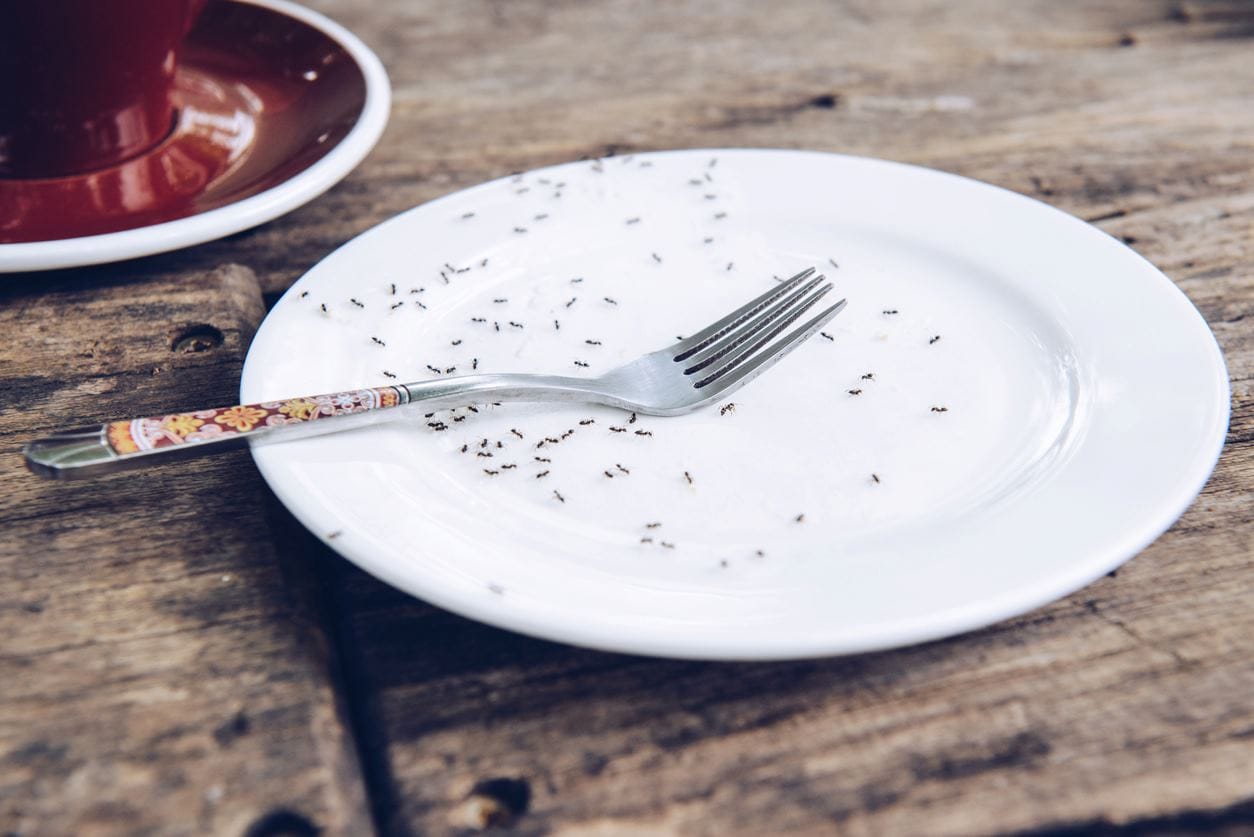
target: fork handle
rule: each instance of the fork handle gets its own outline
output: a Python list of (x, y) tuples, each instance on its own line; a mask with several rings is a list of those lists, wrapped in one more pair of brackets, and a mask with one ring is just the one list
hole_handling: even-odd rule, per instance
[(418, 403), (435, 408), (496, 401), (576, 401), (612, 403), (594, 386), (596, 379), (514, 374), (510, 375), (478, 375), (379, 387), (109, 422), (105, 424), (65, 431), (32, 441), (23, 448), (27, 464), (34, 473), (50, 478), (67, 479), (94, 476), (153, 462), (163, 462), (235, 448), (263, 438), (289, 438), (336, 432), (394, 416), (396, 407)]
[[(24, 449), (28, 468), (43, 476), (62, 479), (92, 476), (156, 460), (164, 461), (239, 447), (249, 440), (285, 427), (289, 431), (298, 426), (320, 424), (328, 419), (398, 406), (409, 401), (408, 390), (398, 385), (306, 397), (122, 420), (61, 432), (30, 442)], [(346, 429), (343, 421), (323, 431)]]

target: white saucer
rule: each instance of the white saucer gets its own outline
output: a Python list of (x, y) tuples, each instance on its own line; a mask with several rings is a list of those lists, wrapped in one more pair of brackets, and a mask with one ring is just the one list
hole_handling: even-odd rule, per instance
[(731, 399), (736, 406), (675, 418), (630, 417), (605, 408), (510, 405), (253, 449), (264, 478), (298, 518), (348, 559), (401, 589), (468, 617), (534, 635), (602, 649), (689, 658), (774, 659), (868, 651), (947, 636), (1019, 614), (1076, 590), (1136, 554), (1175, 521), (1200, 490), (1218, 457), (1228, 418), (1228, 380), (1218, 344), (1189, 300), (1155, 267), (1099, 230), (1034, 200), (964, 178), (890, 162), (797, 151), (696, 150), (574, 163), (489, 183), (416, 208), (356, 238), (311, 270), (276, 305), (250, 348), (241, 388), (245, 402), (480, 370), (595, 374), (692, 331), (784, 276), (817, 264), (850, 302), (830, 328)]
[(38, 235), (0, 244), (0, 273), (48, 270), (106, 263), (174, 250), (217, 239), (259, 225), (304, 205), (345, 177), (371, 151), (386, 125), (390, 108), (390, 84), (379, 58), (351, 32), (322, 15), (287, 0), (219, 0), (207, 8), (189, 36), (176, 82), (175, 100), (181, 103), (179, 122), (169, 138), (140, 157), (105, 170), (55, 180), (0, 180), (0, 217), (7, 207), (38, 226)]

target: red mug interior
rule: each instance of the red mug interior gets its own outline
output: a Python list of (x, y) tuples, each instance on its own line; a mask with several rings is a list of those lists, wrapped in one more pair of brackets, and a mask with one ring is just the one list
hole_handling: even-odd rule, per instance
[(5, 0), (0, 6), (0, 178), (44, 178), (71, 175), (111, 166), (138, 155), (161, 142), (173, 127), (175, 116), (171, 97), (180, 43), (207, 0)]

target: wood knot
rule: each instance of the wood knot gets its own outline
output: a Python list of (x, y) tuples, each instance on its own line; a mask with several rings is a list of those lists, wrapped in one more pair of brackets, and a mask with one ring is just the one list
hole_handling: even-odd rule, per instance
[(223, 747), (230, 746), (235, 740), (248, 734), (251, 728), (251, 724), (244, 711), (239, 711), (232, 718), (215, 728), (212, 734), (216, 741)]
[(244, 837), (317, 837), (322, 831), (310, 819), (299, 813), (285, 808), (279, 808), (264, 815), (252, 823), (244, 832)]
[(178, 353), (197, 353), (207, 351), (220, 346), (224, 339), (223, 333), (217, 328), (208, 324), (193, 324), (180, 332), (171, 340), (171, 351)]
[(528, 809), (531, 793), (530, 785), (525, 779), (498, 777), (478, 782), (457, 812), (457, 819), (462, 826), (478, 830), (510, 826)]

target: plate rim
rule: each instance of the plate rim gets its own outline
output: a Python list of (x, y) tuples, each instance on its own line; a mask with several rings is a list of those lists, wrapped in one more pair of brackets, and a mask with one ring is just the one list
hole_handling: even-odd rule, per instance
[[(1065, 570), (978, 602), (933, 612), (913, 620), (895, 620), (888, 626), (852, 631), (847, 628), (781, 640), (770, 636), (750, 641), (741, 636), (729, 642), (703, 635), (698, 646), (680, 636), (627, 636), (611, 622), (595, 626), (577, 626), (569, 619), (538, 620), (534, 615), (496, 606), (485, 597), (462, 596), (440, 584), (433, 585), (348, 540), (330, 540), (321, 535), (315, 510), (298, 500), (294, 486), (278, 473), (281, 467), (267, 455), (265, 446), (253, 446), (250, 450), (261, 474), (281, 502), (303, 525), (344, 558), (393, 587), (433, 605), (486, 624), (538, 638), (601, 651), (680, 659), (723, 661), (758, 661), (804, 659), (881, 651), (957, 636), (1024, 614), (1081, 589), (1137, 555), (1168, 530), (1195, 501), (1209, 480), (1225, 446), (1231, 408), (1231, 383), (1222, 349), (1205, 318), (1181, 288), (1148, 260), (1104, 231), (1050, 204), (997, 185), (937, 169), (885, 159), (806, 149), (723, 147), (637, 152), (636, 157), (666, 155), (803, 155), (838, 158), (860, 165), (900, 167), (928, 176), (952, 178), (968, 186), (994, 190), (1046, 210), (1067, 223), (1104, 239), (1135, 257), (1141, 271), (1163, 285), (1183, 317), (1202, 327), (1219, 409), (1204, 446), (1200, 445), (1187, 480), (1178, 478), (1154, 505), (1157, 512), (1084, 561), (1067, 563)], [(415, 212), (510, 181), (512, 174), (443, 195), (400, 213), (363, 232), (326, 255), (284, 293), (290, 295), (310, 272), (352, 243)], [(250, 345), (241, 376), (241, 396), (244, 400), (260, 362)], [(577, 162), (569, 161), (526, 171), (533, 176)]]
[(0, 274), (34, 272), (104, 264), (168, 252), (216, 240), (271, 221), (310, 202), (347, 176), (373, 149), (385, 129), (390, 112), (391, 86), (385, 68), (376, 54), (351, 31), (322, 14), (287, 0), (230, 0), (235, 3), (265, 8), (306, 24), (341, 45), (358, 66), (367, 88), (361, 113), (350, 131), (324, 156), (297, 174), (256, 194), (216, 208), (174, 220), (114, 232), (46, 241), (0, 244)]

